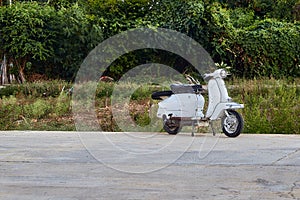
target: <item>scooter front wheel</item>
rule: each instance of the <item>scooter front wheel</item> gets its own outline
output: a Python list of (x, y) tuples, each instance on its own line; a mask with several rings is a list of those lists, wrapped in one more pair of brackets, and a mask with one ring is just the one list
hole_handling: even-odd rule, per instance
[(237, 111), (233, 110), (227, 110), (228, 115), (225, 115), (222, 119), (222, 129), (225, 135), (229, 137), (235, 137), (239, 136), (242, 131), (244, 124), (243, 118), (242, 117)]

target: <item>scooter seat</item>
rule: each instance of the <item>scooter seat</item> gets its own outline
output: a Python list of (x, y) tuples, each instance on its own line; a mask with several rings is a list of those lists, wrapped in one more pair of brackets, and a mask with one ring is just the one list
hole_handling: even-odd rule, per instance
[(169, 87), (171, 87), (171, 89), (174, 94), (187, 93), (197, 93), (203, 90), (202, 85), (194, 84), (196, 85), (184, 84), (173, 84)]
[(156, 92), (152, 93), (151, 98), (155, 100), (163, 100), (163, 97), (169, 97), (174, 93), (171, 91), (158, 91), (160, 92)]

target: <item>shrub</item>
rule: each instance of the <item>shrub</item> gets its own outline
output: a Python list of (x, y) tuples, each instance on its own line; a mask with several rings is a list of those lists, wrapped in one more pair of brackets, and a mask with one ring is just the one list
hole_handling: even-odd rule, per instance
[(257, 22), (252, 26), (238, 30), (234, 50), (235, 59), (232, 65), (235, 66), (236, 73), (237, 73), (246, 77), (265, 76), (282, 77), (288, 76), (295, 77), (300, 77), (300, 46), (299, 48), (300, 40), (300, 26), (291, 23), (279, 22), (275, 20), (268, 19), (266, 20)]
[(106, 97), (110, 97), (113, 91), (114, 83), (112, 82), (101, 82), (97, 85), (96, 96), (97, 98)]
[(53, 113), (57, 116), (61, 116), (68, 115), (70, 112), (70, 97), (66, 95), (68, 94), (62, 93), (61, 93), (59, 97), (56, 100), (56, 105), (55, 103)]
[(238, 8), (230, 10), (230, 18), (231, 22), (235, 28), (249, 27), (250, 26), (255, 22), (255, 16), (253, 10), (248, 9), (244, 8)]
[(245, 104), (245, 108), (241, 110), (244, 117), (245, 123), (244, 133), (279, 133), (300, 134), (300, 128), (299, 117), (300, 109), (299, 105), (300, 99), (300, 88), (295, 83), (289, 84), (285, 81), (280, 81), (272, 79), (273, 80), (263, 80), (245, 81), (240, 84), (240, 88), (234, 90), (232, 93), (235, 94), (236, 101), (241, 102)]
[(43, 81), (30, 83), (26, 83), (21, 85), (9, 85), (5, 87), (0, 89), (0, 97), (4, 96), (8, 97), (11, 95), (16, 96), (35, 97), (35, 98), (42, 97), (57, 97), (63, 90), (66, 92), (72, 87), (71, 84), (64, 81), (54, 80), (50, 81)]
[(0, 126), (5, 129), (9, 127), (12, 123), (20, 118), (22, 114), (22, 107), (19, 103), (16, 97), (12, 96), (8, 96), (10, 97), (5, 97), (1, 99), (0, 100)]
[(40, 119), (48, 116), (48, 115), (52, 110), (52, 105), (48, 103), (48, 101), (40, 99), (37, 99), (36, 101), (31, 104), (24, 105), (24, 116), (27, 118), (36, 119)]

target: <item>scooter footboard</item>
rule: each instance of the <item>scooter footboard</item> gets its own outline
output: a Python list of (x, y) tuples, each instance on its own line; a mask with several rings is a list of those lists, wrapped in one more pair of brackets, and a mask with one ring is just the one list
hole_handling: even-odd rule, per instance
[(224, 113), (225, 110), (230, 109), (240, 109), (244, 108), (244, 104), (241, 104), (233, 102), (228, 102), (226, 103), (220, 103), (215, 107), (214, 111), (211, 116), (206, 116), (212, 120), (216, 120), (220, 118)]

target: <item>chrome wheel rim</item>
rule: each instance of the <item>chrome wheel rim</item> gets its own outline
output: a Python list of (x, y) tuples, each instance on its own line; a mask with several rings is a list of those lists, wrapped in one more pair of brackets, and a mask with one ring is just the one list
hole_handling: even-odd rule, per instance
[(237, 116), (231, 115), (230, 115), (226, 117), (223, 124), (225, 130), (230, 134), (231, 134), (235, 133), (238, 127), (239, 123), (237, 118), (235, 117)]

